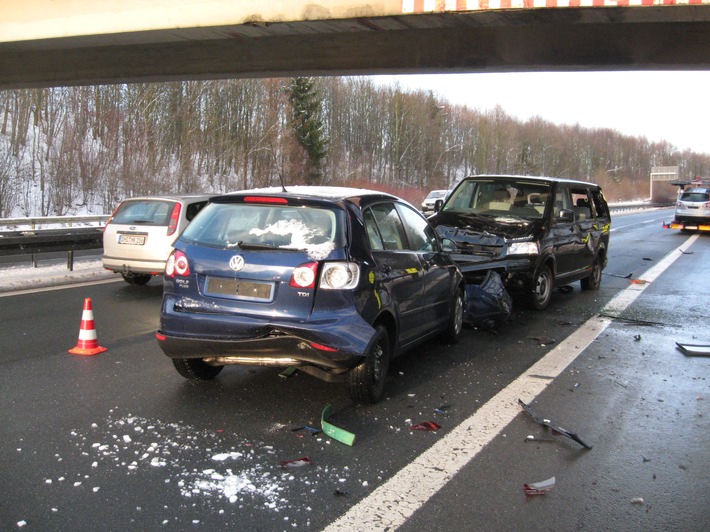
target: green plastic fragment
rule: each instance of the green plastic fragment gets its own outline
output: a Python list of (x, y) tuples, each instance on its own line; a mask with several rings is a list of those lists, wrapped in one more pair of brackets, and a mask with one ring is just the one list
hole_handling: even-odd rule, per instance
[(292, 376), (296, 371), (296, 367), (290, 366), (292, 367), (288, 367), (283, 371), (278, 375), (284, 380)]
[(340, 442), (350, 446), (354, 445), (356, 436), (352, 433), (331, 424), (327, 421), (332, 412), (332, 405), (328, 404), (323, 410), (321, 420), (321, 426), (324, 433), (330, 437)]

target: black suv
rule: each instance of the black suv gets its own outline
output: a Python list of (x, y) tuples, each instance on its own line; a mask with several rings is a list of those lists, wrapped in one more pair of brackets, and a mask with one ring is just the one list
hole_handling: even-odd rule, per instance
[(524, 293), (533, 308), (541, 310), (549, 305), (554, 287), (580, 280), (583, 289), (599, 289), (603, 269), (606, 265), (611, 220), (608, 206), (599, 186), (592, 183), (547, 177), (496, 175), (481, 175), (464, 178), (430, 220), (440, 236), (455, 240), (458, 252), (453, 255), (468, 283), (476, 283), (487, 271), (494, 270), (501, 274), (509, 291)]

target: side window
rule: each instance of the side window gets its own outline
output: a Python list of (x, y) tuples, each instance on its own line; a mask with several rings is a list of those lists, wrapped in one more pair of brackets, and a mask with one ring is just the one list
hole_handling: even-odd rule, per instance
[(404, 204), (398, 204), (399, 209), (404, 224), (409, 235), (410, 250), (417, 251), (434, 251), (438, 248), (435, 234), (433, 230), (424, 218), (418, 213)]
[[(377, 229), (382, 240), (383, 249), (388, 250), (403, 250), (407, 248), (407, 238), (400, 218), (393, 203), (384, 203), (371, 207), (372, 214), (376, 223)], [(371, 230), (368, 229), (368, 235)]]
[(370, 244), (372, 250), (376, 251), (385, 249), (384, 248), (383, 242), (373, 214), (371, 209), (366, 209), (363, 214), (365, 226)]
[(571, 199), (569, 193), (569, 189), (564, 185), (558, 185), (555, 195), (553, 216), (556, 218), (560, 218), (560, 211), (563, 209), (571, 209)]
[(202, 208), (206, 205), (206, 201), (202, 202), (198, 202), (194, 203), (188, 205), (186, 211), (186, 217), (187, 221), (192, 221), (192, 220)]
[(594, 188), (591, 192), (593, 204), (597, 217), (605, 218), (609, 218), (610, 214), (609, 213), (608, 205), (603, 195), (602, 191), (598, 188)]
[(590, 220), (592, 216), (592, 205), (586, 188), (573, 188), (571, 191), (572, 207), (575, 213), (575, 218), (580, 221)]

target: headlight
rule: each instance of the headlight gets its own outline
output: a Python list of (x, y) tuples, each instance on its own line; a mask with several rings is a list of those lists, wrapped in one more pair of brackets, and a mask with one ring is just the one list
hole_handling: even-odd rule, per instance
[(508, 249), (508, 255), (534, 255), (539, 254), (539, 250), (538, 243), (530, 241), (528, 242), (514, 242), (509, 244)]

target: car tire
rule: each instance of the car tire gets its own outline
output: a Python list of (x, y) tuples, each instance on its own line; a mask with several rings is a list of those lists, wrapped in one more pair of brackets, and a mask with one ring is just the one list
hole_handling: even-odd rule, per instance
[(603, 264), (602, 257), (598, 255), (595, 259), (589, 276), (580, 280), (581, 288), (584, 290), (598, 290), (601, 284)]
[(532, 287), (528, 299), (529, 306), (535, 310), (544, 310), (549, 306), (551, 299), (554, 279), (551, 268), (547, 265), (543, 263), (536, 271), (532, 279)]
[(212, 380), (221, 372), (224, 366), (218, 365), (219, 366), (210, 365), (199, 359), (172, 359), (173, 364), (180, 375), (190, 380)]
[(390, 347), (388, 330), (382, 325), (377, 325), (376, 333), (370, 349), (363, 362), (348, 372), (346, 376), (346, 385), (348, 393), (353, 401), (362, 404), (373, 404), (379, 401), (382, 396), (390, 360)]
[(128, 284), (135, 285), (144, 285), (148, 283), (153, 276), (150, 274), (143, 274), (125, 273), (121, 273), (122, 277)]
[(452, 313), (449, 318), (447, 328), (441, 337), (444, 342), (448, 344), (457, 344), (460, 340), (463, 328), (463, 318), (466, 304), (465, 297), (465, 292), (462, 288), (458, 288), (452, 302), (454, 308)]

